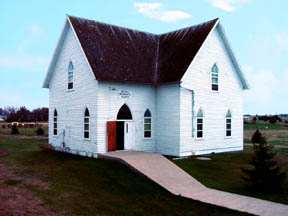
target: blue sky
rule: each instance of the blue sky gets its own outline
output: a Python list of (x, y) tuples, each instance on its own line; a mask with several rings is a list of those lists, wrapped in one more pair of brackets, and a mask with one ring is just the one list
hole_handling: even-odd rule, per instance
[(162, 33), (199, 23), (219, 17), (238, 60), (250, 83), (252, 89), (244, 93), (244, 112), (253, 114), (278, 113), (288, 113), (288, 16), (287, 12), (288, 2), (284, 0), (273, 1), (269, 0), (201, 0), (154, 1), (108, 0), (102, 1), (98, 0), (40, 1), (26, 0), (28, 1), (2, 1), (0, 17), (1, 29), (0, 52), (0, 75), (1, 79), (0, 90), (0, 107), (9, 105), (18, 106), (24, 105), (30, 109), (44, 106), (48, 106), (48, 89), (42, 89), (42, 84), (65, 19), (65, 14), (73, 15), (153, 33)]

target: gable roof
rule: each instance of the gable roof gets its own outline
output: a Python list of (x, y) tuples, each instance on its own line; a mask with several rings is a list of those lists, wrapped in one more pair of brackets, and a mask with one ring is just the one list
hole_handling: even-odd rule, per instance
[(157, 52), (158, 36), (151, 34), (132, 30), (85, 19), (69, 16), (69, 19), (73, 27), (95, 76), (97, 80), (108, 81), (122, 81), (154, 84), (156, 81), (153, 75), (156, 70)]
[(164, 34), (159, 36), (159, 45), (158, 68), (158, 72), (157, 79), (158, 83), (164, 83), (171, 82), (180, 81), (182, 77), (186, 71), (214, 26), (218, 23), (218, 18), (210, 21), (197, 25)]
[[(218, 23), (220, 19), (216, 19), (197, 25), (164, 34), (158, 35), (106, 24), (86, 19), (71, 16), (67, 16), (67, 19), (73, 28), (89, 64), (89, 65), (97, 80), (104, 81), (129, 82), (155, 85), (164, 83), (179, 82), (210, 33)], [(43, 87), (49, 87), (49, 78), (46, 77)], [(50, 71), (53, 69), (49, 67), (47, 77)]]

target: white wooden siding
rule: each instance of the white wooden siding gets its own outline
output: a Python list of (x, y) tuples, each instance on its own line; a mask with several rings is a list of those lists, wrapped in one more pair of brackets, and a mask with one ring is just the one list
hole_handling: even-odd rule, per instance
[(161, 85), (157, 87), (157, 102), (156, 100), (157, 108), (157, 152), (162, 154), (179, 156), (180, 132), (180, 99), (179, 84), (169, 84), (167, 85)]
[[(242, 89), (241, 84), (218, 32), (217, 27), (211, 34), (183, 77), (181, 85), (187, 88), (180, 88), (180, 155), (205, 154), (213, 152), (218, 152), (238, 150), (243, 150), (243, 128), (242, 105)], [(200, 106), (204, 113), (204, 139), (196, 140), (196, 132), (192, 138), (192, 94), (191, 90), (194, 90), (195, 96), (194, 118)], [(214, 63), (216, 63), (219, 70), (219, 92), (211, 92), (211, 70)], [(225, 138), (225, 116), (229, 108), (232, 113), (232, 138)], [(194, 126), (196, 130), (196, 121), (194, 120)]]
[[(64, 42), (60, 51), (55, 67), (54, 72), (49, 85), (49, 143), (55, 146), (60, 146), (64, 139), (66, 146), (70, 148), (72, 153), (78, 153), (84, 155), (98, 152), (97, 151), (97, 95), (98, 83), (91, 72), (80, 46), (70, 26), (69, 26), (65, 36)], [(83, 124), (84, 112), (87, 105), (90, 113), (90, 133), (91, 137), (90, 140), (84, 140), (83, 133)], [(74, 66), (74, 89), (70, 92), (67, 87), (68, 79), (68, 66), (70, 61), (72, 61)], [(53, 112), (56, 107), (58, 114), (58, 135), (53, 137)], [(65, 138), (63, 136), (63, 128), (66, 127)]]
[[(98, 151), (99, 153), (107, 151), (107, 133), (106, 129), (107, 125), (107, 121), (115, 121), (119, 110), (125, 102), (129, 108), (132, 114), (133, 119), (135, 127), (135, 143), (131, 149), (135, 150), (153, 152), (155, 152), (156, 138), (156, 109), (155, 100), (156, 90), (154, 86), (149, 85), (133, 84), (110, 82), (103, 82), (99, 81), (98, 92), (98, 126), (97, 131), (98, 137), (97, 141), (99, 145)], [(144, 129), (144, 114), (147, 108), (151, 111), (152, 117), (152, 138), (150, 139), (145, 138), (143, 133)], [(126, 90), (132, 93), (131, 98), (119, 98), (119, 91)]]

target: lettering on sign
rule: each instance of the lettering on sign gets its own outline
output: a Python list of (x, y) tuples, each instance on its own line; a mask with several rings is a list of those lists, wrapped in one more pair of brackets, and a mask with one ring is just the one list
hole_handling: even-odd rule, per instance
[(119, 98), (131, 98), (132, 95), (130, 91), (124, 90), (120, 90), (119, 93)]

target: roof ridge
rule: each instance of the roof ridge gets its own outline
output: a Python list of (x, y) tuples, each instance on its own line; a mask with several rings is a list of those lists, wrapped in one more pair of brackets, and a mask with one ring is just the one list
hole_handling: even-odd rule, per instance
[(101, 24), (106, 25), (123, 29), (131, 30), (131, 31), (143, 33), (159, 37), (163, 35), (164, 35), (175, 32), (180, 31), (186, 29), (187, 29), (198, 26), (212, 22), (215, 22), (220, 19), (218, 17), (214, 19), (208, 21), (193, 25), (188, 26), (184, 28), (180, 28), (176, 30), (170, 31), (163, 33), (157, 34), (145, 31), (133, 29), (134, 28), (128, 28), (123, 26), (115, 25), (117, 24), (112, 24), (100, 21), (98, 21), (81, 17), (69, 15), (67, 13), (66, 16), (74, 18), (79, 19), (90, 21)]
[(106, 23), (101, 21), (98, 21), (90, 19), (80, 17), (69, 15), (66, 16), (71, 17), (73, 18), (85, 20), (94, 22), (95, 23), (101, 24), (114, 27), (118, 28), (132, 31), (136, 32), (143, 33), (155, 36), (159, 36), (156, 34), (154, 34), (150, 32), (138, 30), (131, 28), (126, 27), (117, 25), (115, 24)]

